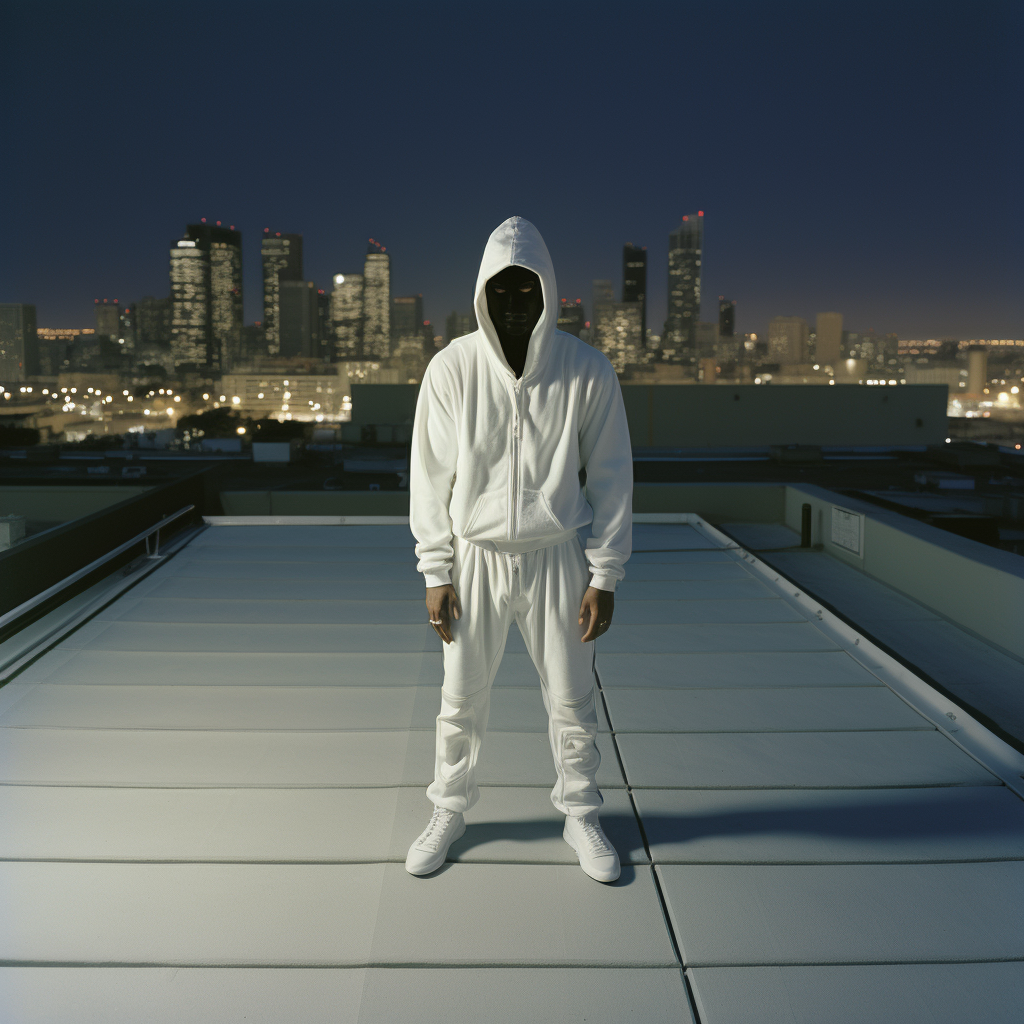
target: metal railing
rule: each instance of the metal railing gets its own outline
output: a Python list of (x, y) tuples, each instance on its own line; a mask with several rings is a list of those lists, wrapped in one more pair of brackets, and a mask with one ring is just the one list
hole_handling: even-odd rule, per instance
[[(136, 545), (145, 543), (147, 559), (159, 559), (159, 532), (178, 518), (194, 509), (196, 505), (190, 504), (163, 518), (156, 524), (86, 565), (54, 585), (15, 607), (0, 617), (0, 631), (76, 582)], [(152, 552), (150, 546), (150, 537), (154, 537)]]

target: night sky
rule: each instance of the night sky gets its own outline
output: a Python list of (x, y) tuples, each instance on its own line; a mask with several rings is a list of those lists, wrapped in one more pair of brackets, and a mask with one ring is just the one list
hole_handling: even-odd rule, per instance
[(687, 212), (705, 211), (703, 318), (715, 319), (720, 292), (737, 300), (737, 329), (762, 332), (771, 317), (841, 310), (849, 329), (895, 331), (902, 337), (1024, 338), (1022, 80), (1024, 3), (1001, 3), (474, 3), (62, 3), (23, 0), (2, 4), (4, 152), (0, 165), (5, 234), (0, 263), (0, 301), (35, 303), (40, 327), (93, 326), (93, 299), (168, 294), (168, 244), (202, 216), (243, 230), (246, 322), (260, 318), (259, 241), (263, 228), (304, 234), (306, 277), (329, 291), (333, 273), (359, 270), (368, 236), (382, 241), (392, 255), (393, 295), (423, 293), (426, 313), (437, 325), (452, 308), (469, 311), (479, 257), (489, 231), (511, 214), (536, 223), (552, 251), (561, 295), (589, 303), (592, 278), (620, 280), (622, 244), (649, 246), (649, 324), (659, 331), (665, 315), (667, 235)]

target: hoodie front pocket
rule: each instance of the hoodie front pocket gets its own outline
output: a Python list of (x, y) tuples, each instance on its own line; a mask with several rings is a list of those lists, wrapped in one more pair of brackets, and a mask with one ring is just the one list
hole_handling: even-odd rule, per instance
[(547, 498), (541, 490), (523, 489), (521, 493), (521, 506), (518, 520), (519, 526), (518, 533), (519, 537), (540, 537), (562, 532), (564, 528), (553, 512)]
[(495, 540), (505, 535), (507, 516), (507, 498), (505, 489), (484, 492), (478, 496), (462, 526), (462, 535), (468, 538), (490, 539)]

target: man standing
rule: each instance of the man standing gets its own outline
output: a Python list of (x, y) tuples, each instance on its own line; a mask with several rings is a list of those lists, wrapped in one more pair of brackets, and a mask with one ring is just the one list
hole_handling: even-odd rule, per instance
[[(435, 777), (426, 793), (436, 806), (426, 829), (410, 847), (405, 867), (413, 874), (427, 875), (445, 862), (449, 846), (465, 832), (463, 814), (477, 801), (476, 767), (487, 723), (490, 690), (514, 618), (540, 678), (556, 775), (551, 801), (567, 817), (563, 835), (589, 876), (608, 883), (619, 877), (619, 859), (597, 820), (603, 799), (595, 781), (599, 763), (593, 641), (611, 625), (615, 587), (631, 550), (632, 455), (620, 386), (606, 356), (573, 336), (556, 330), (558, 300), (550, 254), (535, 226), (515, 216), (494, 230), (485, 248), (474, 295), (478, 331), (452, 342), (428, 363), (419, 394), (412, 441), (410, 522), (426, 587), (427, 617), (444, 643), (444, 678), (436, 738)], [(584, 555), (576, 530), (591, 526)]]

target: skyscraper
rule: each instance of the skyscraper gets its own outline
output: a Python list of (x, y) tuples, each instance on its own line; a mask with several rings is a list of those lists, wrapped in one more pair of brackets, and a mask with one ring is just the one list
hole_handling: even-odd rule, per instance
[(390, 324), (390, 328), (393, 341), (415, 335), (418, 339), (422, 333), (420, 329), (423, 323), (423, 309), (422, 294), (421, 295), (393, 297)]
[(36, 319), (36, 309), (34, 305), (14, 303), (0, 303), (0, 385), (23, 381), (29, 376), (39, 374), (39, 346)]
[(594, 306), (591, 333), (591, 343), (608, 357), (617, 373), (621, 373), (628, 364), (639, 362), (641, 358), (642, 342), (641, 328), (642, 304), (638, 302), (603, 302)]
[(188, 364), (215, 372), (229, 367), (239, 357), (242, 321), (242, 283), (241, 234), (237, 230), (203, 222), (188, 225), (184, 237), (173, 243), (171, 249), (171, 342), (175, 365)]
[(333, 361), (334, 347), (334, 333), (331, 318), (331, 296), (322, 289), (316, 289), (317, 297), (317, 311), (316, 348), (317, 356), (324, 362), (328, 363)]
[(680, 228), (670, 234), (668, 262), (668, 315), (665, 326), (662, 347), (677, 352), (683, 348), (692, 349), (695, 345), (695, 326), (700, 316), (701, 294), (700, 290), (703, 235), (703, 210), (693, 214), (684, 215)]
[(363, 290), (364, 280), (361, 274), (339, 274), (334, 274), (330, 313), (334, 336), (334, 361), (356, 360), (362, 358), (364, 317), (363, 304)]
[(716, 355), (720, 336), (719, 325), (714, 322), (699, 321), (694, 325), (695, 331), (695, 345), (697, 357), (703, 359), (710, 358)]
[(736, 304), (735, 300), (731, 300), (721, 294), (719, 297), (719, 336), (723, 338), (730, 338), (734, 336), (735, 330), (735, 308)]
[(808, 326), (807, 321), (800, 317), (777, 316), (769, 322), (768, 343), (768, 356), (770, 361), (782, 364), (801, 364), (807, 362)]
[[(390, 325), (390, 350), (392, 354), (408, 358), (421, 356), (426, 350), (423, 313), (422, 295), (396, 297), (392, 298)], [(432, 329), (430, 333), (432, 340)]]
[(370, 359), (386, 359), (390, 354), (390, 257), (385, 247), (371, 239), (364, 262), (363, 304), (365, 320), (364, 325), (364, 357)]
[(130, 355), (134, 353), (137, 334), (137, 319), (134, 303), (130, 306), (125, 306), (121, 311), (119, 318), (119, 332), (117, 338), (120, 350), (123, 354)]
[(185, 237), (199, 242), (208, 251), (209, 269), (209, 294), (210, 346), (207, 366), (214, 370), (226, 370), (239, 358), (243, 317), (242, 262), (241, 233), (231, 227), (223, 227), (219, 221), (211, 225), (204, 221), (188, 225)]
[(639, 302), (641, 306), (641, 337), (646, 339), (646, 294), (647, 254), (646, 247), (636, 247), (629, 243), (623, 248), (623, 277), (622, 298), (623, 302)]
[[(212, 341), (211, 364), (226, 371), (239, 359), (241, 346), (241, 330), (243, 322), (242, 259), (241, 232), (215, 225), (211, 228), (205, 225), (211, 238), (210, 256), (211, 318)], [(193, 232), (197, 226), (191, 224), (188, 231)]]
[(261, 251), (263, 275), (263, 318), (262, 325), (265, 331), (268, 355), (280, 354), (280, 281), (303, 281), (302, 234), (271, 233), (265, 228), (261, 244)]
[(580, 299), (573, 301), (565, 299), (561, 299), (557, 323), (557, 329), (578, 337), (585, 324), (585, 312)]
[(477, 329), (475, 314), (461, 314), (457, 311), (453, 311), (446, 317), (445, 332), (445, 342), (449, 343), (457, 338), (470, 334)]
[(134, 304), (136, 336), (137, 343), (141, 346), (154, 345), (167, 345), (170, 339), (171, 302), (169, 297), (160, 297), (146, 296)]
[(600, 279), (592, 281), (592, 304), (595, 309), (599, 305), (606, 305), (614, 302), (614, 292), (613, 283), (609, 280)]
[(816, 361), (820, 364), (836, 366), (842, 358), (843, 314), (834, 312), (817, 313), (816, 322)]
[(120, 336), (120, 317), (121, 311), (118, 299), (111, 301), (106, 298), (102, 300), (94, 299), (95, 310), (96, 330), (98, 334), (104, 334), (116, 339)]
[(313, 282), (285, 280), (279, 280), (279, 355), (286, 357), (298, 357), (311, 358), (318, 355), (317, 335), (318, 307), (317, 292)]
[(170, 252), (171, 320), (171, 347), (174, 366), (207, 367), (211, 340), (210, 297), (210, 266), (208, 240), (187, 238), (172, 241)]

